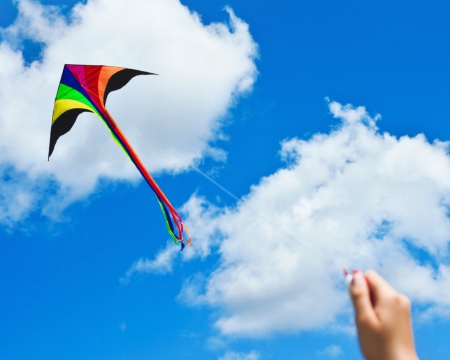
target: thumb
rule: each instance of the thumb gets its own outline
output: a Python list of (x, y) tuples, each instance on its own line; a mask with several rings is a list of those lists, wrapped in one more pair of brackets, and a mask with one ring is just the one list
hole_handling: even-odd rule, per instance
[(353, 275), (353, 279), (349, 287), (350, 296), (355, 310), (355, 317), (357, 322), (371, 323), (375, 323), (377, 319), (376, 315), (371, 302), (370, 293), (368, 285), (366, 280), (363, 274), (358, 270), (356, 270)]

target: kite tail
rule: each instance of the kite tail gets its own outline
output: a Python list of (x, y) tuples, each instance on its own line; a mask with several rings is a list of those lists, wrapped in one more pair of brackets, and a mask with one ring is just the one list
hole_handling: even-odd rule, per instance
[[(160, 206), (165, 219), (167, 230), (173, 239), (175, 244), (181, 245), (181, 250), (183, 250), (185, 246), (189, 246), (191, 242), (191, 236), (187, 226), (183, 224), (181, 218), (177, 212), (172, 208), (169, 213), (168, 208), (163, 200), (158, 196), (156, 192), (154, 192)], [(187, 243), (185, 238), (183, 238), (183, 234), (185, 231), (188, 236)], [(174, 222), (179, 234), (177, 235), (174, 230)], [(171, 206), (169, 202), (170, 208)]]
[[(121, 147), (131, 160), (154, 192), (160, 205), (163, 214), (165, 219), (167, 229), (176, 244), (181, 246), (181, 250), (183, 250), (185, 246), (189, 246), (191, 242), (191, 237), (189, 231), (182, 221), (181, 217), (173, 207), (165, 195), (156, 183), (139, 158), (120, 129), (105, 108), (103, 108), (106, 124), (110, 130), (113, 136)], [(187, 240), (182, 236), (185, 231), (188, 236)], [(175, 233), (175, 227), (177, 231)]]

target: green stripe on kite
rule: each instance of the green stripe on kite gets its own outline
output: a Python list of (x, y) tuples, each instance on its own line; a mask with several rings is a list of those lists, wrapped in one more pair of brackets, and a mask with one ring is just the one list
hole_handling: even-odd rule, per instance
[(55, 100), (59, 100), (68, 99), (77, 101), (82, 103), (92, 108), (92, 111), (98, 115), (99, 115), (94, 105), (83, 95), (78, 91), (64, 84), (60, 84)]

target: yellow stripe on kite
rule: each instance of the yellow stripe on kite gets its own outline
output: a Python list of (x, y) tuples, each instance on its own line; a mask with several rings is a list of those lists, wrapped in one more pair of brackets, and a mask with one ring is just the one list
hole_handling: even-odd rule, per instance
[(76, 109), (84, 109), (91, 112), (97, 113), (97, 111), (91, 107), (81, 102), (75, 100), (67, 99), (61, 99), (63, 100), (58, 100), (56, 101), (52, 118), (52, 124), (64, 113), (69, 110)]

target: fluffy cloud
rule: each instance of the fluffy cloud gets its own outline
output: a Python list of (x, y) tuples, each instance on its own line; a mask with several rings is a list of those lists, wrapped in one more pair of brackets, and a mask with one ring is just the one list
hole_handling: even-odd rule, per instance
[(323, 349), (323, 350), (318, 352), (318, 355), (321, 356), (325, 356), (331, 358), (335, 358), (343, 356), (344, 354), (341, 348), (342, 347), (340, 347), (336, 345), (330, 345)]
[(174, 246), (174, 242), (169, 242), (166, 247), (159, 252), (156, 256), (154, 260), (151, 260), (142, 258), (134, 262), (123, 278), (119, 279), (122, 284), (127, 284), (132, 276), (136, 273), (145, 273), (164, 274), (171, 273), (173, 269), (173, 262), (176, 256), (180, 251), (179, 246)]
[[(169, 171), (174, 172), (184, 171), (192, 164), (205, 156), (211, 156), (218, 160), (224, 159), (224, 152), (210, 145), (221, 136), (221, 120), (239, 96), (250, 90), (258, 74), (253, 60), (257, 55), (257, 47), (249, 32), (248, 25), (238, 18), (228, 9), (230, 20), (228, 24), (222, 23), (203, 24), (199, 16), (176, 0), (136, 0), (132, 2), (121, 0), (98, 0), (76, 5), (67, 18), (61, 15), (57, 7), (42, 6), (39, 2), (28, 0), (16, 0), (19, 14), (15, 22), (1, 31), (0, 56), (0, 166), (13, 168), (22, 177), (13, 179), (18, 194), (23, 191), (32, 201), (18, 195), (10, 199), (0, 199), (0, 221), (20, 219), (38, 203), (51, 213), (56, 203), (60, 207), (92, 192), (100, 178), (133, 181), (139, 180), (139, 174), (110, 137), (104, 125), (92, 114), (82, 114), (71, 132), (60, 139), (50, 162), (46, 161), (48, 146), (50, 121), (54, 99), (63, 65), (68, 63), (116, 65), (155, 72), (158, 76), (136, 78), (122, 90), (110, 95), (108, 108), (151, 172)], [(41, 47), (40, 59), (26, 65), (22, 52), (24, 42), (30, 40)], [(26, 184), (49, 180), (59, 189), (53, 196), (44, 198), (37, 195), (42, 189), (31, 188)]]
[(195, 236), (195, 243), (184, 254), (186, 260), (197, 256), (204, 257), (216, 250), (220, 257), (217, 268), (209, 275), (195, 274), (184, 285), (179, 297), (191, 304), (207, 305), (219, 310), (215, 325), (224, 335), (256, 336), (278, 331), (295, 331), (324, 327), (343, 326), (342, 315), (348, 314), (349, 301), (343, 281), (342, 268), (376, 269), (400, 290), (425, 306), (429, 314), (437, 311), (441, 313), (450, 306), (450, 275), (449, 258), (450, 220), (448, 216), (450, 201), (450, 158), (448, 154), (448, 143), (437, 141), (429, 143), (423, 135), (397, 138), (387, 133), (380, 133), (376, 125), (379, 116), (371, 117), (364, 108), (330, 102), (329, 107), (333, 116), (341, 120), (341, 125), (328, 134), (317, 134), (306, 140), (294, 138), (283, 142), (280, 154), (287, 164), (272, 175), (265, 177), (233, 208), (219, 208), (194, 194), (184, 207), (191, 231)]
[(247, 354), (243, 353), (237, 353), (232, 351), (228, 351), (221, 357), (217, 360), (257, 360), (260, 358), (259, 357), (255, 351), (253, 351)]

